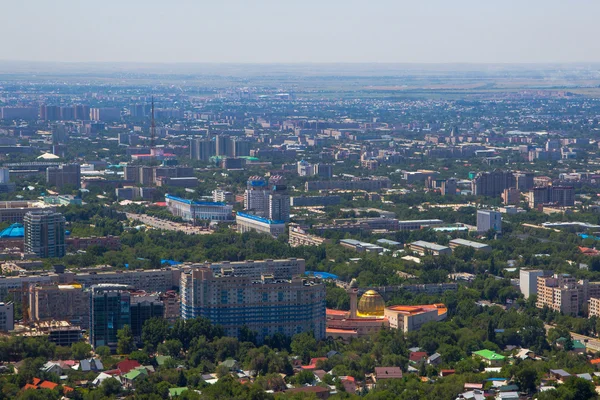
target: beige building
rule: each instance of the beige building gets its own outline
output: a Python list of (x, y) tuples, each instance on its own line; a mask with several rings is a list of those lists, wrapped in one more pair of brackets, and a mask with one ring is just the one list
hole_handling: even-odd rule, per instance
[(537, 278), (537, 301), (536, 306), (539, 308), (546, 306), (555, 311), (571, 315), (578, 315), (583, 313), (588, 301), (592, 298), (600, 298), (600, 282), (590, 282), (586, 280), (577, 280), (565, 274), (560, 275), (556, 274), (552, 276), (542, 276)]
[(30, 285), (28, 291), (30, 320), (35, 321), (58, 320), (66, 320), (74, 325), (78, 325), (85, 329), (89, 328), (89, 320), (90, 308), (89, 293), (84, 291), (80, 284), (70, 284), (66, 285)]
[(314, 235), (309, 234), (297, 224), (290, 224), (288, 232), (288, 242), (291, 247), (306, 246), (318, 246), (326, 243), (330, 243), (330, 240)]
[(419, 329), (425, 324), (429, 322), (440, 321), (445, 319), (447, 315), (447, 309), (444, 304), (431, 304), (429, 305), (405, 306), (396, 306), (386, 307), (384, 311), (384, 315), (389, 322), (390, 328), (398, 329), (404, 332), (411, 332)]

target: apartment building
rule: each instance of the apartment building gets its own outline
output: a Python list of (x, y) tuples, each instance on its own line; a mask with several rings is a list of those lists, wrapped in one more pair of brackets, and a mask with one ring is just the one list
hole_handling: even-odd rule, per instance
[(237, 262), (222, 261), (220, 262), (196, 264), (185, 264), (184, 271), (188, 269), (207, 268), (211, 269), (214, 273), (218, 273), (223, 269), (231, 269), (236, 276), (245, 276), (255, 280), (260, 279), (262, 275), (273, 275), (275, 279), (287, 279), (297, 275), (303, 275), (305, 271), (305, 259), (288, 258), (290, 259), (284, 259), (248, 260)]
[(288, 235), (288, 242), (291, 247), (306, 246), (318, 246), (322, 244), (329, 243), (332, 241), (315, 235), (308, 234), (303, 228), (296, 224), (289, 224)]
[(555, 311), (571, 315), (579, 315), (583, 313), (590, 298), (600, 298), (600, 282), (590, 282), (586, 280), (577, 280), (566, 274), (556, 274), (552, 276), (543, 276), (537, 278), (537, 301), (536, 306), (539, 308), (546, 306)]
[(324, 338), (326, 321), (325, 310), (325, 288), (323, 284), (297, 277), (290, 279), (276, 279), (271, 275), (263, 275), (259, 281), (246, 276), (235, 275), (233, 269), (223, 268), (220, 273), (215, 274), (211, 268), (198, 268), (184, 272), (181, 276), (181, 316), (184, 320), (199, 317), (208, 318), (212, 323), (222, 325), (227, 336), (238, 337), (240, 328), (244, 326), (257, 333), (257, 340), (262, 341), (265, 337), (279, 333), (289, 336), (304, 332), (313, 332), (317, 340)]

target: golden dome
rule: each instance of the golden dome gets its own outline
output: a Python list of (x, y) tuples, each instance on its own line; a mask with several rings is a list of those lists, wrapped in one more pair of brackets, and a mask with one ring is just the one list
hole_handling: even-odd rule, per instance
[(357, 316), (362, 317), (383, 317), (384, 315), (385, 302), (379, 293), (373, 290), (367, 290), (361, 297), (358, 303), (357, 312)]

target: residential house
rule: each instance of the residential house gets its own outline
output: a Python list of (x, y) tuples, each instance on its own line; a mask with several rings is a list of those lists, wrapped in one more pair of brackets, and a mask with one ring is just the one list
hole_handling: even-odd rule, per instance
[(572, 375), (561, 369), (551, 369), (549, 372), (550, 375), (555, 378), (558, 382), (563, 383), (564, 383), (564, 381)]
[(382, 379), (402, 379), (402, 370), (398, 367), (375, 367), (375, 372), (373, 377), (375, 383)]
[(473, 356), (480, 359), (489, 365), (495, 367), (502, 365), (506, 357), (502, 355), (496, 353), (490, 350), (485, 349), (473, 352)]
[(284, 393), (289, 393), (293, 395), (297, 393), (306, 394), (306, 396), (310, 396), (310, 394), (314, 394), (317, 399), (324, 400), (329, 398), (330, 394), (330, 389), (318, 386), (306, 386), (302, 387), (289, 389)]
[(428, 357), (426, 352), (418, 351), (416, 352), (411, 352), (409, 355), (409, 362), (414, 365), (419, 365), (424, 363), (427, 361)]
[(83, 372), (96, 371), (100, 371), (104, 370), (103, 364), (102, 363), (100, 359), (91, 358), (89, 359), (85, 359), (80, 361), (79, 366), (79, 370)]
[(442, 362), (442, 358), (440, 354), (439, 353), (435, 353), (430, 356), (429, 356), (427, 360), (427, 364), (430, 365), (436, 366), (440, 364)]

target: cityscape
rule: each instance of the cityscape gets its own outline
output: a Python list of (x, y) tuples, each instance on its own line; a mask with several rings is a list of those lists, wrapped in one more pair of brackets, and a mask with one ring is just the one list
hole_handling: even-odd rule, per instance
[[(138, 46), (100, 41), (89, 27), (88, 38), (102, 58), (91, 57), (85, 48), (77, 58), (64, 58), (56, 42), (47, 51), (39, 47), (0, 60), (0, 400), (207, 399), (445, 399), (502, 400), (595, 399), (600, 397), (600, 59), (582, 59), (576, 54), (592, 50), (586, 40), (570, 47), (533, 34), (537, 52), (515, 49), (512, 34), (495, 47), (508, 58), (471, 58), (480, 38), (452, 45), (458, 58), (445, 58), (438, 42), (420, 46), (423, 53), (440, 53), (432, 60), (379, 35), (359, 61), (332, 47), (331, 58), (321, 56), (344, 23), (295, 32), (277, 31), (281, 9), (275, 7), (240, 41), (248, 43), (268, 32), (252, 53), (228, 42), (230, 33), (214, 32), (215, 38), (206, 37), (205, 60), (183, 56), (159, 63), (152, 57), (168, 47), (152, 33), (156, 48), (149, 50), (142, 34)], [(587, 19), (579, 9), (553, 4), (547, 11), (554, 22), (559, 8), (569, 20), (565, 29)], [(244, 19), (232, 14), (225, 27), (239, 21), (239, 35), (266, 6), (260, 0)], [(490, 32), (508, 15), (534, 12), (505, 4), (490, 22)], [(286, 40), (299, 48), (296, 57), (269, 44)], [(385, 1), (390, 11), (415, 12), (415, 6)], [(462, 0), (455, 4), (474, 25), (478, 18)], [(120, 18), (132, 10), (109, 1), (106, 6)], [(450, 10), (434, 1), (432, 22)], [(398, 27), (377, 27), (369, 19), (364, 27), (396, 34)], [(383, 42), (404, 56), (392, 59), (381, 47)], [(339, 13), (361, 17), (357, 3)], [(160, 32), (183, 29), (166, 20)], [(297, 16), (319, 8), (310, 0)], [(308, 44), (314, 46), (314, 59), (305, 55)], [(365, 6), (365, 17), (382, 5)], [(16, 41), (24, 46), (31, 32)], [(132, 56), (116, 56), (129, 47)], [(130, 28), (113, 27), (126, 36)], [(187, 5), (192, 15), (200, 6)]]

